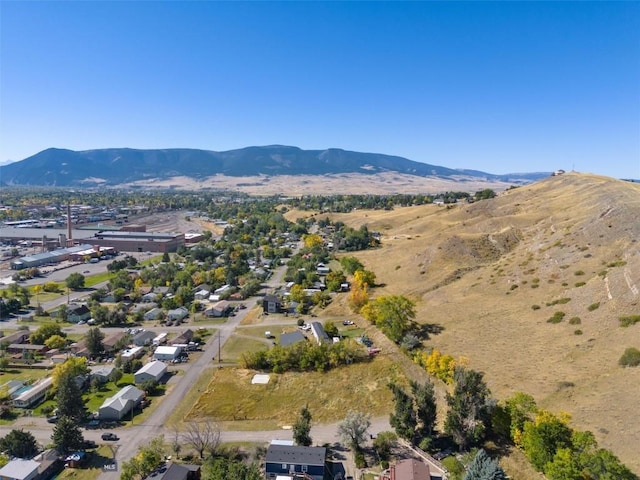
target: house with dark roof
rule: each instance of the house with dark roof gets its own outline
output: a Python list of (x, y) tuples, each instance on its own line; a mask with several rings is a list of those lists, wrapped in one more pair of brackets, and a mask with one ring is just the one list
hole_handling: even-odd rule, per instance
[(91, 313), (87, 305), (81, 304), (72, 304), (67, 307), (67, 321), (71, 323), (77, 323), (81, 321), (86, 321), (91, 318)]
[(267, 479), (274, 479), (278, 477), (295, 478), (295, 476), (306, 475), (309, 479), (316, 480), (323, 480), (325, 473), (326, 448), (322, 447), (312, 447), (281, 445), (272, 443), (267, 450), (265, 458), (265, 474)]
[(282, 334), (279, 341), (281, 347), (282, 346), (285, 347), (302, 341), (306, 341), (306, 337), (299, 331), (296, 331), (288, 333)]
[(326, 342), (330, 341), (328, 334), (325, 331), (321, 323), (319, 322), (315, 321), (310, 324), (312, 333), (315, 339), (319, 345)]
[(177, 345), (188, 344), (192, 339), (194, 335), (194, 333), (191, 329), (187, 329), (178, 336), (171, 340), (170, 344), (173, 345)]
[(433, 470), (424, 462), (411, 458), (400, 461), (393, 465), (391, 465), (389, 469), (382, 478), (384, 480), (443, 480), (444, 471), (433, 465)]
[(262, 305), (263, 307), (263, 312), (268, 313), (279, 313), (282, 308), (282, 304), (280, 300), (277, 296), (273, 295), (266, 295), (263, 299)]
[(146, 480), (199, 480), (201, 475), (200, 476), (201, 465), (185, 464), (170, 463), (167, 465), (162, 465), (156, 469), (148, 476)]

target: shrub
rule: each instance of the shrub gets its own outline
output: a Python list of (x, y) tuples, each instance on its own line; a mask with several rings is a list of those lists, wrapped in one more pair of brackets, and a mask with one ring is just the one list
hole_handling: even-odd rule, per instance
[(539, 284), (535, 283), (533, 283), (532, 285), (531, 283), (531, 288), (534, 289), (539, 287)]
[(516, 284), (514, 284), (510, 286), (510, 290), (514, 290), (518, 288), (520, 286)]
[(579, 270), (574, 272), (574, 275), (579, 276), (581, 276), (585, 274), (585, 272), (581, 270)]
[(582, 335), (583, 333), (584, 332), (580, 329), (576, 329), (574, 332), (575, 335)]
[(569, 320), (569, 324), (572, 325), (577, 325), (581, 324), (581, 320), (580, 317), (573, 317)]
[(585, 282), (581, 282), (583, 281), (575, 283), (575, 287), (581, 287), (585, 285), (587, 283)]
[(618, 361), (619, 365), (625, 367), (634, 367), (640, 365), (640, 350), (633, 347), (628, 347)]
[(305, 322), (304, 319), (300, 318), (297, 321), (297, 325), (299, 326), (303, 326)]
[(357, 451), (355, 455), (355, 463), (356, 467), (361, 469), (366, 467), (366, 461), (364, 453), (360, 451)]
[(560, 304), (565, 304), (572, 300), (569, 298), (564, 297), (564, 298), (557, 299), (547, 303), (546, 305), (548, 306), (552, 306)]
[(619, 317), (619, 322), (622, 327), (626, 327), (631, 326), (638, 322), (640, 322), (640, 315), (630, 315), (632, 316), (627, 316)]
[(592, 304), (587, 307), (588, 311), (593, 311), (599, 308), (600, 304), (600, 302), (597, 302)]
[(540, 305), (535, 304), (531, 306), (532, 310), (539, 310), (541, 308)]
[(565, 315), (565, 313), (561, 311), (558, 311), (553, 314), (553, 316), (548, 319), (547, 322), (548, 323), (556, 324), (561, 322), (563, 319)]
[(608, 264), (607, 266), (611, 268), (617, 267), (624, 266), (628, 263), (627, 262), (623, 260), (618, 260)]

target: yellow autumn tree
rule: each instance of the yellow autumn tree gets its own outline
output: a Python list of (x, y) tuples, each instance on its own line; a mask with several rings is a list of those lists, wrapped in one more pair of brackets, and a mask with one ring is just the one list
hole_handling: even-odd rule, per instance
[(311, 249), (318, 246), (323, 246), (324, 242), (321, 236), (317, 234), (311, 234), (307, 235), (303, 235), (303, 241), (306, 248), (310, 248)]

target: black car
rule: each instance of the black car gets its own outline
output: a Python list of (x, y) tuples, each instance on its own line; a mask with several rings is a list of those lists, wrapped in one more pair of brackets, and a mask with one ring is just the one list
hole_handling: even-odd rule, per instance
[(91, 440), (85, 440), (83, 444), (83, 448), (86, 449), (90, 449), (97, 448), (97, 445), (95, 441)]
[(119, 438), (116, 434), (108, 432), (107, 433), (103, 433), (101, 436), (102, 440), (109, 441), (115, 441), (119, 440)]

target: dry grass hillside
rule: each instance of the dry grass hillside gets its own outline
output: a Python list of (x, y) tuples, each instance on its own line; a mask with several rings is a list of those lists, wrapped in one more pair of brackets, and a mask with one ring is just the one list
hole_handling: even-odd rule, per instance
[[(603, 177), (571, 173), (505, 192), (492, 200), (448, 207), (431, 205), (386, 211), (363, 211), (331, 216), (353, 226), (364, 224), (383, 233), (383, 248), (357, 254), (383, 285), (374, 294), (405, 294), (416, 302), (419, 321), (438, 324), (445, 328), (427, 342), (451, 355), (468, 357), (471, 367), (484, 372), (494, 396), (504, 398), (519, 390), (532, 394), (543, 408), (571, 412), (574, 427), (594, 431), (601, 445), (611, 449), (636, 472), (640, 474), (640, 416), (636, 413), (640, 400), (640, 368), (620, 368), (617, 362), (626, 347), (640, 348), (640, 323), (623, 329), (619, 324), (618, 317), (640, 313), (640, 185)], [(554, 324), (546, 321), (556, 312), (564, 312), (564, 320)]]

